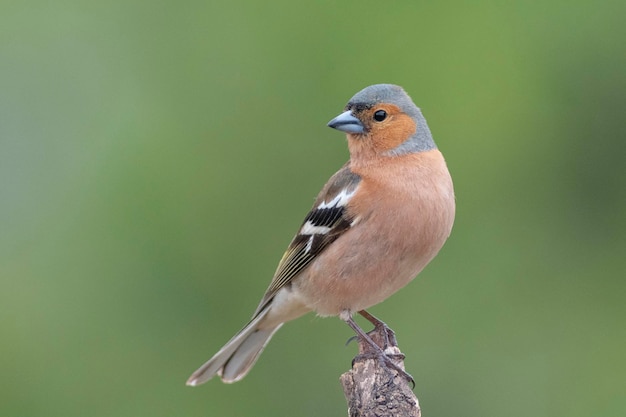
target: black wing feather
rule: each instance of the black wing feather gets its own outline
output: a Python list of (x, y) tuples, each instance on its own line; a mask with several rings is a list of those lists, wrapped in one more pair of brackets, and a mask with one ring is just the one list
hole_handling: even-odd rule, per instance
[[(347, 164), (334, 175), (319, 194), (312, 210), (308, 213), (303, 222), (299, 233), (295, 236), (281, 260), (272, 281), (256, 311), (255, 315), (269, 303), (280, 289), (287, 285), (333, 242), (350, 229), (353, 219), (346, 208), (346, 204), (327, 205), (342, 192), (353, 193), (360, 182), (360, 177), (352, 172)], [(324, 227), (330, 229), (325, 233), (307, 234), (302, 232), (304, 226), (310, 222), (310, 226)]]

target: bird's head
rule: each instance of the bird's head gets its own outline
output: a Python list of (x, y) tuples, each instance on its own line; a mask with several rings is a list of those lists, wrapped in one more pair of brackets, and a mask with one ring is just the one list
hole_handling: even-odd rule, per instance
[(328, 126), (347, 133), (349, 146), (352, 158), (378, 158), (388, 156), (394, 156), (431, 150), (436, 148), (427, 124), (420, 110), (401, 87), (390, 84), (378, 84), (367, 87), (356, 94), (350, 99), (343, 112), (329, 122)]

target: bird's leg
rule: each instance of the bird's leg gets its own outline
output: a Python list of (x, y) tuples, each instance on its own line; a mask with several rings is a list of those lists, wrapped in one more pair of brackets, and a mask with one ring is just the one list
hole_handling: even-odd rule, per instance
[[(414, 388), (415, 384), (413, 377), (394, 362), (385, 352), (384, 348), (375, 342), (367, 333), (362, 330), (350, 315), (347, 318), (341, 317), (355, 332), (360, 342), (361, 351), (359, 356), (370, 357), (376, 358), (383, 363), (386, 367), (394, 370), (412, 384)], [(385, 339), (387, 336), (387, 332), (385, 331)], [(402, 359), (404, 359), (404, 355), (401, 355)], [(376, 320), (373, 316), (369, 316)], [(393, 336), (394, 342), (395, 340), (395, 336)], [(385, 324), (378, 320), (380, 323)]]
[(384, 345), (380, 347), (384, 350), (389, 346), (394, 347), (398, 346), (394, 331), (390, 328), (382, 321), (369, 313), (365, 309), (357, 312), (376, 327), (369, 333), (375, 332), (380, 335)]

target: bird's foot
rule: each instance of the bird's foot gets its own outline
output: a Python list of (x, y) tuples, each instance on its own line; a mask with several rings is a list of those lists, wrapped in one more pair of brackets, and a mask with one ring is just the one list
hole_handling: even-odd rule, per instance
[[(387, 368), (395, 371), (415, 387), (415, 382), (412, 376), (403, 369), (398, 363), (401, 363), (405, 357), (400, 351), (397, 345), (395, 334), (386, 324), (368, 313), (364, 310), (358, 312), (374, 325), (374, 329), (366, 333), (361, 329), (351, 317), (345, 321), (355, 332), (359, 341), (359, 353), (353, 361), (353, 364), (360, 359), (376, 359)], [(351, 338), (348, 343), (353, 339)]]
[(367, 320), (374, 325), (374, 329), (367, 333), (374, 341), (379, 342), (381, 349), (385, 350), (389, 347), (398, 347), (397, 339), (393, 330), (382, 321), (364, 310), (362, 310), (358, 313)]

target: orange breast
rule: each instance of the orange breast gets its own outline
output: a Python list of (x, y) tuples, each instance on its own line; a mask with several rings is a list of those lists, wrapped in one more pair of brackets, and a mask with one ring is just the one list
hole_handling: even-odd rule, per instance
[(455, 209), (452, 182), (443, 158), (438, 149), (416, 154), (409, 154), (376, 164), (351, 168), (362, 177), (362, 182), (350, 203), (350, 210), (356, 219), (353, 227), (323, 252), (310, 268), (294, 282), (307, 304), (321, 315), (336, 315), (347, 309), (353, 312), (367, 308), (382, 301), (411, 281), (440, 250), (451, 231)]

